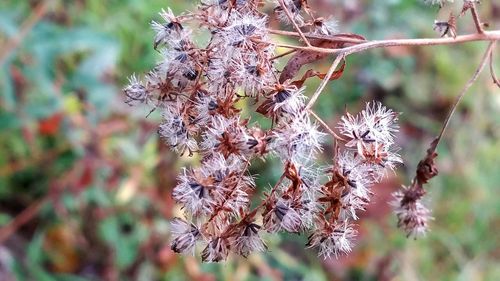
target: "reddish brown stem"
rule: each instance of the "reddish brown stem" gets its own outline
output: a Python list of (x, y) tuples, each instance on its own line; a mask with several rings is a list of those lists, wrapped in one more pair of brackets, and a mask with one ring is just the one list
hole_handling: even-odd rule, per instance
[[(328, 35), (322, 35), (305, 33), (304, 36), (307, 38), (311, 39), (315, 39), (329, 41), (343, 43), (350, 43), (357, 44), (367, 42), (366, 40), (358, 39), (350, 37), (348, 37), (342, 34), (331, 35), (327, 36)], [(300, 37), (300, 34), (296, 32), (279, 30), (272, 29), (268, 29), (269, 32), (273, 34), (282, 35), (287, 36)]]
[(490, 73), (494, 83), (499, 87), (500, 87), (500, 82), (496, 75), (494, 68), (494, 64), (493, 66), (494, 61), (493, 56), (493, 52), (491, 52), (490, 55), (490, 64), (489, 62)]
[(274, 44), (279, 47), (325, 53), (338, 54), (342, 53), (347, 54), (351, 54), (377, 48), (384, 48), (400, 46), (421, 46), (444, 45), (448, 45), (468, 42), (481, 41), (493, 41), (500, 40), (500, 30), (496, 30), (494, 31), (486, 31), (480, 34), (478, 33), (458, 36), (455, 38), (451, 37), (437, 38), (405, 39), (375, 40), (362, 43), (352, 46), (343, 48), (335, 49), (324, 48), (311, 46), (312, 47), (306, 47), (283, 44)]
[(267, 203), (270, 198), (272, 198), (272, 197), (276, 191), (277, 187), (281, 184), (286, 175), (284, 172), (276, 183), (272, 188), (270, 193), (265, 200), (261, 200), (263, 201), (250, 212), (251, 213), (256, 213), (258, 209), (259, 209)]
[(272, 61), (280, 58), (291, 54), (296, 52), (298, 50), (292, 50), (294, 49), (290, 50), (286, 52), (279, 55), (277, 55), (271, 58), (270, 60)]
[(311, 45), (306, 37), (294, 19), (293, 16), (288, 9), (285, 4), (283, 0), (279, 0), (280, 5), (291, 22), (296, 30), (299, 34), (301, 38), (308, 47), (312, 46)]
[(472, 16), (476, 29), (479, 34), (483, 34), (484, 32), (484, 30), (478, 14), (476, 7), (474, 2), (471, 2), (471, 7), (470, 9)]
[(459, 104), (467, 91), (474, 83), (477, 79), (487, 63), (488, 59), (492, 53), (495, 46), (496, 41), (494, 41), (489, 44), (487, 49), (483, 56), (479, 65), (473, 75), (465, 85), (462, 90), (456, 98), (454, 103), (451, 109), (446, 118), (442, 128), (437, 138), (437, 142), (435, 145), (434, 152), (436, 148), (449, 124), (450, 120)]
[(337, 67), (340, 63), (345, 57), (344, 55), (340, 54), (339, 54), (334, 61), (331, 66), (326, 75), (317, 89), (311, 98), (309, 102), (306, 107), (307, 110), (311, 109), (314, 104), (319, 96), (322, 92), (328, 82), (335, 71)]
[(309, 109), (308, 111), (324, 128), (328, 132), (336, 139), (340, 140), (345, 142), (347, 140), (345, 140), (341, 137), (336, 134), (325, 121), (320, 118), (315, 112)]
[(436, 149), (444, 134), (455, 111), (466, 92), (477, 79), (484, 68), (495, 46), (495, 42), (491, 42), (488, 47), (477, 69), (457, 97), (446, 118), (438, 137), (433, 141), (427, 151), (425, 158), (420, 161), (418, 165), (416, 174), (411, 184), (410, 188), (405, 195), (404, 200), (410, 200), (414, 201), (420, 199), (426, 192), (422, 186), (432, 178), (438, 174), (438, 171), (434, 161), (437, 156)]

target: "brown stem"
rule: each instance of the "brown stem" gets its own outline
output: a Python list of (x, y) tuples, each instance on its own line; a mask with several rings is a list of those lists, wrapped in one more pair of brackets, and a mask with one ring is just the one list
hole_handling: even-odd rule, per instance
[(315, 112), (309, 109), (308, 111), (324, 128), (326, 130), (336, 139), (338, 139), (344, 141), (345, 141), (342, 137), (338, 136), (328, 125), (325, 121), (320, 118)]
[(249, 214), (255, 214), (257, 211), (259, 209), (267, 203), (269, 199), (273, 196), (278, 186), (281, 184), (285, 177), (285, 172), (283, 172), (279, 179), (276, 183), (272, 188), (270, 193), (265, 200), (262, 200), (260, 204), (253, 209)]
[[(313, 39), (323, 40), (342, 43), (350, 43), (357, 44), (367, 42), (367, 40), (359, 39), (348, 37), (342, 34), (330, 35), (329, 36), (325, 35), (313, 34), (305, 33), (304, 35), (306, 38)], [(277, 30), (273, 29), (268, 29), (269, 32), (273, 34), (282, 35), (287, 36), (300, 37), (300, 34), (296, 32), (290, 31)]]
[(331, 66), (326, 75), (313, 95), (310, 100), (306, 107), (307, 110), (310, 110), (325, 87), (327, 83), (335, 71), (341, 60), (345, 58), (345, 54), (339, 54), (334, 61)]
[(489, 44), (487, 49), (483, 56), (479, 65), (473, 75), (465, 85), (461, 92), (456, 98), (454, 103), (451, 109), (446, 118), (442, 128), (438, 136), (433, 150), (435, 151), (445, 131), (449, 124), (450, 120), (459, 104), (467, 91), (473, 84), (477, 79), (487, 63), (487, 61), (495, 46), (496, 41), (494, 41)]
[(494, 83), (499, 87), (500, 87), (500, 82), (496, 75), (494, 68), (494, 64), (493, 53), (492, 51), (490, 54), (490, 64), (489, 62), (490, 73)]
[(288, 55), (296, 52), (298, 50), (291, 49), (293, 50), (290, 50), (286, 52), (279, 55), (275, 56), (270, 59), (272, 61)]
[(456, 98), (454, 103), (448, 114), (440, 132), (437, 138), (433, 141), (428, 149), (425, 157), (419, 162), (416, 174), (409, 189), (405, 193), (405, 195), (401, 204), (406, 204), (409, 202), (419, 200), (426, 192), (422, 185), (426, 183), (432, 178), (438, 174), (438, 171), (433, 160), (437, 157), (436, 149), (445, 131), (449, 124), (451, 118), (456, 110), (457, 107), (465, 94), (471, 86), (477, 79), (484, 68), (495, 46), (495, 41), (490, 43), (477, 69)]
[(281, 47), (323, 53), (337, 54), (342, 53), (349, 54), (356, 53), (375, 48), (385, 48), (399, 46), (421, 46), (442, 45), (446, 45), (478, 41), (493, 41), (500, 40), (500, 30), (496, 30), (494, 31), (486, 31), (480, 34), (478, 33), (458, 36), (455, 38), (451, 37), (441, 38), (432, 38), (410, 39), (401, 39), (377, 40), (369, 41), (352, 46), (343, 48), (335, 49), (324, 48), (311, 46), (312, 47), (306, 47), (283, 44), (275, 44), (276, 46)]
[(311, 45), (298, 25), (294, 19), (292, 15), (286, 6), (283, 0), (279, 0), (280, 5), (284, 11), (286, 15), (289, 19), (299, 34), (301, 38), (309, 48)]
[(474, 23), (478, 33), (481, 34), (485, 33), (483, 28), (474, 2), (471, 1), (471, 7), (470, 9)]

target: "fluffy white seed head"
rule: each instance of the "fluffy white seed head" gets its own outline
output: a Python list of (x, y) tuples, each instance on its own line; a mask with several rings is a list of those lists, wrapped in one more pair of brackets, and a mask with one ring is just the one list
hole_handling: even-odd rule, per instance
[(146, 103), (148, 99), (148, 92), (142, 81), (141, 81), (134, 75), (132, 75), (129, 79), (129, 84), (123, 91), (125, 92), (126, 96), (126, 103), (132, 106), (144, 103)]
[(270, 232), (274, 232), (285, 231), (293, 233), (296, 233), (302, 230), (303, 226), (302, 219), (300, 215), (300, 210), (295, 209), (293, 205), (291, 200), (287, 199), (279, 198), (276, 203), (274, 207), (264, 218), (264, 227)]
[(173, 238), (171, 245), (171, 249), (175, 252), (180, 253), (189, 253), (194, 254), (194, 250), (196, 242), (201, 238), (200, 230), (193, 224), (179, 218), (174, 218), (171, 222), (171, 231)]
[(321, 143), (325, 133), (320, 132), (316, 124), (311, 121), (307, 115), (302, 115), (287, 122), (280, 123), (273, 132), (273, 138), (271, 146), (273, 152), (277, 154), (284, 162), (289, 160), (294, 163), (306, 163), (316, 158), (318, 151), (319, 153), (322, 149)]
[(254, 223), (250, 223), (243, 227), (241, 233), (238, 233), (238, 236), (234, 238), (233, 245), (233, 250), (238, 254), (244, 257), (248, 257), (249, 254), (253, 252), (263, 252), (267, 250), (267, 247), (259, 235), (260, 226)]
[(352, 242), (354, 238), (357, 234), (357, 232), (353, 227), (348, 221), (344, 221), (339, 223), (335, 225), (329, 225), (319, 229), (310, 237), (308, 244), (309, 247), (317, 247), (319, 250), (319, 255), (326, 259), (327, 258), (334, 257), (338, 258), (339, 255), (343, 254), (347, 254), (351, 252), (352, 248)]
[(193, 152), (198, 150), (198, 145), (196, 140), (194, 137), (195, 124), (191, 124), (188, 117), (182, 112), (182, 107), (179, 103), (172, 106), (165, 108), (162, 114), (164, 122), (159, 126), (159, 133), (161, 137), (165, 139), (168, 144), (175, 150), (182, 154), (186, 151)]

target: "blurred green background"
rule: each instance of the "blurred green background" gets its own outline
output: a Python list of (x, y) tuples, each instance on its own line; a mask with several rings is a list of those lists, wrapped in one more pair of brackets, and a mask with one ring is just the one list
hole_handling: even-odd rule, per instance
[[(360, 233), (352, 254), (337, 260), (320, 260), (314, 251), (305, 249), (306, 235), (266, 235), (269, 253), (251, 255), (248, 259), (233, 257), (221, 264), (201, 264), (199, 258), (177, 256), (169, 249), (168, 220), (180, 212), (170, 197), (178, 170), (191, 160), (175, 156), (159, 139), (156, 130), (160, 120), (158, 112), (145, 119), (148, 110), (133, 109), (124, 104), (121, 90), (132, 73), (142, 74), (153, 67), (158, 56), (152, 45), (154, 35), (149, 26), (160, 10), (169, 6), (177, 13), (194, 8), (195, 1), (137, 0), (58, 0), (54, 1), (2, 0), (0, 4), (0, 228), (0, 280), (406, 280), (500, 280), (500, 93), (485, 70), (460, 106), (439, 149), (438, 165), (441, 173), (428, 186), (427, 204), (434, 210), (431, 231), (424, 239), (409, 240), (396, 227), (396, 220), (387, 203), (390, 193), (409, 181), (428, 144), (437, 133), (454, 98), (474, 71), (487, 43), (481, 42), (458, 45), (421, 48), (400, 47), (357, 54), (348, 58), (346, 72), (340, 81), (331, 82), (315, 108), (333, 127), (346, 106), (353, 113), (363, 106), (363, 102), (375, 99), (403, 114), (399, 142), (405, 165), (374, 189), (373, 203), (360, 220)], [(431, 28), (435, 18), (446, 20), (450, 10), (460, 11), (461, 0), (444, 11), (425, 6), (420, 1), (388, 0), (318, 1), (338, 20), (341, 32), (354, 32), (372, 39), (438, 37)], [(273, 161), (255, 163), (252, 167), (261, 191), (279, 177), (281, 166)], [(483, 0), (479, 12), (492, 28), (500, 26), (500, 2)], [(469, 17), (459, 20), (459, 33), (474, 32)], [(308, 82), (309, 92), (320, 83), (316, 78)], [(314, 67), (326, 71), (328, 63), (324, 61)], [(324, 158), (332, 153), (327, 146)], [(497, 74), (500, 54), (497, 50)]]

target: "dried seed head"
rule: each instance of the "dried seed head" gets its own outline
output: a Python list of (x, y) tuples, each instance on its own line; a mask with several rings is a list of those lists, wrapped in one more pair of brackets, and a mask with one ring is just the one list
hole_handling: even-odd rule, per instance
[(332, 35), (338, 32), (338, 21), (332, 18), (328, 19), (328, 20), (321, 18), (317, 18), (313, 23), (313, 28), (312, 33), (314, 34), (327, 35)]
[(296, 233), (301, 231), (303, 225), (299, 210), (294, 209), (293, 202), (290, 200), (279, 198), (271, 210), (264, 215), (264, 227), (270, 232), (277, 232), (282, 230), (293, 233)]
[(364, 162), (371, 164), (394, 169), (397, 164), (402, 162), (394, 147), (394, 134), (398, 131), (398, 127), (397, 123), (399, 114), (387, 108), (379, 103), (367, 103), (366, 108), (359, 114), (355, 116), (347, 113), (342, 117), (341, 122), (338, 128), (343, 135), (348, 141), (345, 145), (350, 148), (363, 158)]
[(267, 247), (259, 235), (260, 226), (254, 223), (249, 223), (241, 227), (241, 232), (237, 233), (237, 235), (234, 239), (232, 249), (238, 254), (244, 257), (248, 257), (249, 254), (253, 252), (262, 252), (268, 249)]
[(332, 225), (326, 225), (321, 228), (316, 230), (309, 238), (307, 245), (310, 248), (316, 247), (319, 248), (319, 255), (324, 257), (325, 259), (333, 256), (337, 258), (340, 254), (347, 254), (351, 252), (352, 248), (352, 242), (353, 238), (357, 235), (357, 231), (353, 229), (353, 226), (347, 221), (338, 224)]
[(147, 102), (148, 97), (148, 93), (146, 88), (141, 81), (139, 81), (135, 75), (132, 75), (129, 79), (129, 84), (123, 91), (125, 92), (126, 96), (126, 103), (132, 106)]
[[(299, 26), (303, 24), (304, 20), (302, 16), (301, 15), (302, 5), (302, 1), (300, 0), (285, 0), (283, 1), (284, 3), (286, 8), (290, 13), (292, 17), (293, 21), (295, 21)], [(280, 6), (280, 4), (278, 0), (274, 1), (278, 5), (274, 10), (274, 12), (279, 20), (283, 23), (289, 25), (293, 24), (292, 23), (289, 17), (286, 13), (282, 6)]]
[(212, 212), (216, 204), (213, 197), (213, 179), (211, 178), (200, 169), (194, 170), (188, 170), (184, 169), (182, 174), (178, 177), (178, 185), (174, 188), (172, 196), (178, 203), (182, 204), (186, 212), (195, 216), (200, 215), (207, 215)]
[(193, 224), (185, 221), (179, 218), (174, 218), (171, 223), (171, 232), (174, 238), (171, 244), (171, 248), (174, 252), (181, 253), (190, 253), (194, 254), (194, 248), (196, 243), (201, 237), (199, 229)]
[(430, 210), (425, 207), (421, 200), (423, 193), (421, 193), (413, 187), (408, 188), (403, 186), (402, 190), (393, 193), (394, 201), (390, 203), (394, 208), (394, 210), (398, 219), (398, 227), (401, 227), (406, 233), (408, 237), (418, 238), (424, 236), (428, 230), (428, 222), (432, 219)]
[(240, 156), (244, 158), (251, 155), (253, 146), (249, 140), (253, 138), (248, 133), (244, 125), (243, 126), (238, 118), (227, 119), (219, 116), (213, 119), (210, 127), (208, 127), (203, 136), (204, 138), (202, 145), (203, 150), (211, 152), (215, 151), (222, 154), (227, 157), (232, 154)]
[(208, 244), (201, 254), (202, 260), (204, 262), (218, 262), (222, 261), (226, 259), (229, 253), (230, 246), (228, 241), (226, 238), (216, 237), (215, 236)]
[(227, 49), (239, 49), (239, 51), (252, 50), (256, 50), (259, 42), (255, 40), (265, 41), (268, 33), (267, 32), (266, 24), (267, 18), (262, 16), (247, 14), (243, 14), (233, 13), (231, 16), (229, 25), (221, 30), (220, 34), (225, 42)]
[(154, 45), (155, 49), (162, 45), (175, 46), (179, 46), (180, 42), (187, 39), (190, 35), (190, 31), (184, 28), (178, 20), (173, 14), (172, 10), (169, 7), (166, 12), (164, 9), (159, 15), (164, 19), (165, 23), (161, 24), (155, 21), (151, 22), (152, 29), (157, 33), (154, 40)]
[[(268, 249), (259, 234), (261, 226), (255, 224), (262, 210), (262, 227), (269, 232), (291, 232), (315, 231), (309, 242), (309, 247), (318, 247), (322, 256), (334, 256), (351, 251), (351, 240), (356, 233), (349, 221), (358, 218), (356, 212), (364, 209), (372, 194), (371, 186), (382, 179), (387, 169), (393, 169), (401, 160), (394, 147), (394, 136), (397, 131), (397, 114), (378, 103), (371, 103), (357, 116), (346, 114), (339, 125), (339, 131), (348, 142), (338, 148), (334, 161), (328, 170), (318, 165), (317, 156), (322, 150), (323, 134), (310, 119), (310, 113), (305, 104), (303, 81), (292, 81), (279, 82), (278, 72), (274, 65), (274, 44), (269, 36), (268, 17), (258, 10), (261, 4), (260, 0), (204, 0), (196, 11), (176, 17), (170, 9), (161, 13), (164, 23), (151, 22), (155, 32), (154, 45), (160, 56), (158, 64), (140, 80), (133, 75), (124, 91), (128, 104), (145, 104), (161, 111), (163, 120), (158, 131), (162, 138), (174, 151), (191, 156), (198, 153), (199, 165), (194, 168), (184, 168), (171, 195), (195, 224), (176, 218), (172, 222), (172, 250), (181, 253), (194, 252), (196, 242), (203, 239), (207, 244), (201, 254), (203, 262), (217, 262), (225, 260), (231, 251), (243, 256)], [(257, 208), (250, 210), (250, 200), (255, 188), (254, 178), (247, 172), (254, 158), (265, 158), (278, 155), (283, 164), (283, 174), (280, 180)], [(305, 24), (300, 12), (311, 13), (301, 0), (283, 0), (294, 22), (313, 33), (325, 35), (336, 33), (336, 21), (319, 18)], [(251, 116), (242, 106), (258, 104), (255, 112), (263, 114), (272, 125), (270, 129), (263, 129), (242, 115)], [(191, 22), (198, 23), (210, 36), (206, 45), (200, 47), (192, 37)], [(290, 22), (284, 10), (279, 6), (276, 11), (281, 19)]]
[(289, 161), (296, 163), (306, 164), (310, 161), (316, 159), (317, 153), (321, 151), (321, 142), (325, 134), (320, 132), (317, 126), (311, 121), (307, 115), (300, 115), (288, 122), (279, 123), (273, 131), (271, 147), (273, 152), (277, 154), (282, 160), (284, 162)]
[(182, 112), (181, 105), (179, 103), (174, 107), (165, 108), (162, 115), (164, 121), (159, 128), (159, 134), (166, 140), (169, 145), (182, 154), (188, 150), (190, 154), (193, 152), (198, 150), (198, 144), (194, 137), (197, 129), (196, 124), (190, 123), (190, 117), (184, 112)]

